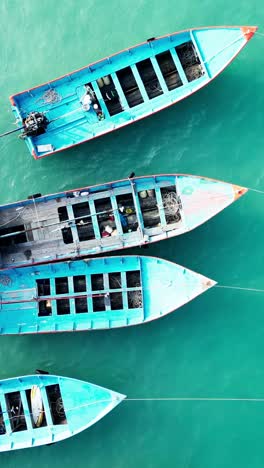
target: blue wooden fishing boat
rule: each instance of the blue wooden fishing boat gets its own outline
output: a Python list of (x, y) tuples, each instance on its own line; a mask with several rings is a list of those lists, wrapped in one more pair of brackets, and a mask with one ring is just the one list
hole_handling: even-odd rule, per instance
[(145, 323), (161, 317), (177, 309), (215, 285), (214, 281), (174, 263), (153, 257), (135, 256), (121, 256), (64, 262), (12, 269), (0, 273), (0, 335), (108, 329), (123, 327)]
[(232, 203), (246, 192), (246, 188), (208, 178), (188, 175), (171, 174), (139, 177), (135, 177), (100, 185), (43, 196), (37, 194), (26, 200), (0, 206), (0, 269), (6, 269), (20, 266), (100, 254), (116, 250), (144, 245), (182, 234), (191, 230), (208, 220)]
[(125, 396), (102, 387), (75, 379), (51, 375), (31, 375), (0, 380), (0, 452), (51, 444), (68, 438), (84, 430), (94, 424), (119, 404)]
[(152, 114), (180, 101), (206, 85), (222, 71), (237, 55), (256, 31), (256, 27), (221, 26), (189, 29), (157, 38), (152, 38), (145, 42), (130, 48), (54, 80), (11, 96), (10, 99), (16, 120), (22, 132), (20, 136), (24, 139), (32, 155), (37, 159), (50, 155), (108, 133)]

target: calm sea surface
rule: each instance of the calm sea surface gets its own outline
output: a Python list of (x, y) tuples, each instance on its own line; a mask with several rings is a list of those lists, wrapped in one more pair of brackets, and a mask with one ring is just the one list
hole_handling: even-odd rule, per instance
[[(213, 289), (183, 308), (161, 320), (139, 327), (103, 332), (1, 338), (0, 365), (0, 378), (32, 373), (37, 368), (43, 368), (55, 373), (87, 380), (124, 393), (131, 398), (174, 397), (264, 397), (264, 296), (260, 293)], [(35, 162), (15, 134), (0, 140), (1, 180), (0, 203), (14, 201), (36, 192), (47, 193), (126, 177), (133, 170), (138, 175), (166, 172), (183, 172), (209, 176), (264, 191), (263, 149), (264, 145), (263, 117), (264, 101), (264, 37), (255, 36), (233, 63), (210, 85), (183, 102), (146, 120), (102, 138), (49, 158)], [(0, 7), (1, 28), (0, 35), (1, 74), (0, 79), (0, 132), (13, 128), (13, 119), (8, 100), (9, 95), (56, 77), (151, 37), (194, 26), (218, 24), (257, 24), (264, 33), (264, 0), (208, 1), (139, 0), (135, 2), (111, 0), (56, 0), (32, 1), (2, 0)], [(32, 467), (81, 468), (158, 468), (162, 467), (193, 468), (263, 468), (264, 458), (263, 432), (264, 403), (217, 402), (131, 402), (127, 401), (90, 429), (75, 437), (56, 445), (1, 454), (2, 468)], [(250, 191), (246, 196), (206, 224), (187, 235), (154, 245), (146, 251), (132, 250), (128, 253), (141, 253), (159, 256), (179, 263), (217, 280), (220, 284), (264, 288), (263, 267), (264, 196)]]

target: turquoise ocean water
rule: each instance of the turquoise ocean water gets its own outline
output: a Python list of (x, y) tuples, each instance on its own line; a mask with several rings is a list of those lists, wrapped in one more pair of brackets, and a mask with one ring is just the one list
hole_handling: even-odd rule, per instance
[[(264, 295), (259, 293), (217, 289), (212, 290), (164, 319), (138, 327), (103, 332), (1, 338), (0, 357), (0, 378), (31, 373), (37, 368), (90, 381), (127, 394), (131, 398), (172, 397), (264, 397)], [(263, 117), (264, 99), (264, 37), (255, 36), (231, 65), (211, 84), (188, 99), (169, 109), (127, 128), (68, 151), (36, 162), (15, 134), (0, 140), (1, 174), (0, 203), (16, 200), (37, 192), (47, 193), (126, 177), (133, 170), (138, 175), (166, 172), (182, 172), (205, 175), (264, 191), (263, 149), (264, 145)], [(2, 0), (0, 7), (1, 22), (0, 41), (1, 72), (0, 79), (0, 132), (13, 128), (13, 119), (8, 100), (9, 95), (53, 78), (151, 37), (194, 26), (221, 24), (257, 24), (264, 33), (264, 5), (262, 0), (221, 1), (145, 0), (132, 1), (102, 0), (35, 1)], [(264, 403), (218, 402), (132, 402), (127, 401), (90, 429), (75, 437), (56, 445), (1, 454), (2, 468), (30, 467), (151, 468), (169, 467), (186, 468), (262, 468), (264, 461), (263, 427)], [(126, 252), (160, 256), (179, 263), (217, 280), (221, 284), (263, 289), (263, 236), (264, 194), (250, 193), (206, 224), (187, 235), (154, 245), (147, 250)]]

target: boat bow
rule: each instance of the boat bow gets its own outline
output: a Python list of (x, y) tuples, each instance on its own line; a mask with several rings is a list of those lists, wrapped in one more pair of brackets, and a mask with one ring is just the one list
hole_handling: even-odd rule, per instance
[(224, 26), (222, 27), (210, 28), (206, 29), (206, 28), (192, 30), (192, 36), (200, 55), (209, 77), (211, 79), (217, 76), (236, 56), (253, 36), (257, 29), (257, 26), (229, 27)]
[(177, 177), (177, 184), (179, 192), (181, 195), (181, 200), (185, 216), (185, 222), (186, 230), (191, 230), (205, 222), (220, 212), (239, 198), (245, 194), (248, 190), (247, 188), (213, 179), (193, 176), (182, 175)]

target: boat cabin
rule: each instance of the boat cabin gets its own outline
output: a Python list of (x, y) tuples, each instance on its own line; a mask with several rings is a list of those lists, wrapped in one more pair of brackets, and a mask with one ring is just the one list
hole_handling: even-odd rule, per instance
[[(43, 386), (34, 386), (20, 390), (2, 393), (0, 396), (0, 435), (10, 434), (25, 431), (37, 430), (47, 426), (55, 426), (63, 424), (67, 424), (67, 420), (65, 412), (59, 384)], [(1, 447), (1, 438), (0, 445)]]
[(129, 179), (115, 183), (26, 200), (0, 207), (0, 249), (2, 268), (22, 265), (95, 254), (139, 245), (166, 237), (176, 231), (184, 230), (183, 213), (180, 195), (177, 188), (177, 176), (159, 176), (142, 178)]

